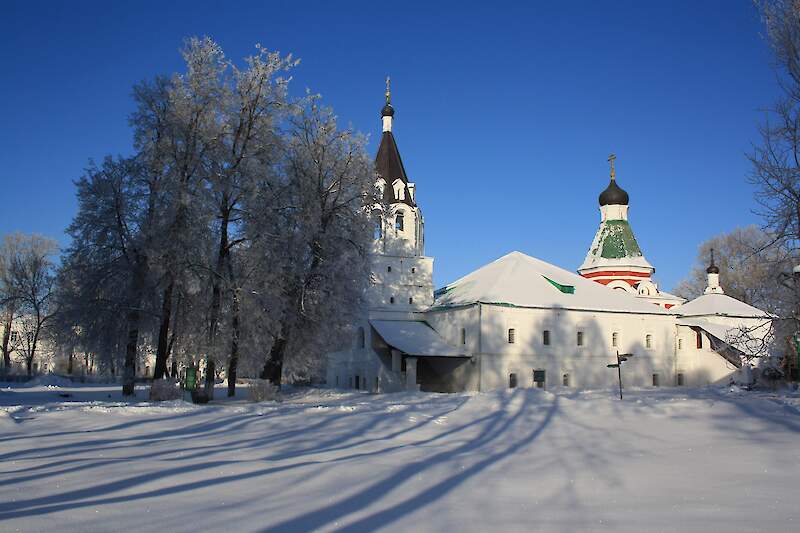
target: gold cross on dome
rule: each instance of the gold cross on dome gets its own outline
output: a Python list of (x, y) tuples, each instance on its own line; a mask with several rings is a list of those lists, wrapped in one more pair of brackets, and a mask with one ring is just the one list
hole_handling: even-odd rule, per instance
[(390, 103), (390, 78), (387, 74), (386, 81), (386, 90), (385, 95), (387, 104)]
[(610, 164), (610, 176), (613, 181), (615, 178), (615, 163), (616, 155), (612, 153), (613, 154), (610, 154), (607, 160)]

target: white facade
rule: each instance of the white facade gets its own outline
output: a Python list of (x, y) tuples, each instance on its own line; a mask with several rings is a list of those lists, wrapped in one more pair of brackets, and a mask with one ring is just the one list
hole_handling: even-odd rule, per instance
[[(697, 386), (727, 381), (736, 373), (747, 347), (731, 341), (731, 333), (744, 324), (767, 323), (772, 319), (761, 311), (723, 295), (717, 276), (709, 275), (709, 294), (690, 302), (660, 291), (651, 278), (654, 269), (641, 253), (627, 222), (628, 195), (615, 184), (612, 166), (611, 195), (601, 196), (601, 225), (579, 275), (515, 251), (440, 289), (433, 297), (433, 259), (424, 255), (424, 224), (414, 185), (406, 177), (391, 133), (393, 110), (388, 102), (382, 115), (384, 134), (376, 164), (380, 172), (377, 181), (390, 207), (377, 213), (380, 226), (371, 255), (372, 284), (363, 320), (352, 329), (353, 348), (328, 356), (328, 385), (378, 391), (413, 390), (448, 391), (497, 389), (506, 387), (595, 388), (617, 386), (617, 370), (606, 367), (620, 354), (633, 354), (621, 369), (625, 386)], [(615, 258), (602, 247), (618, 246)], [(422, 332), (419, 339), (413, 338), (413, 331)]]

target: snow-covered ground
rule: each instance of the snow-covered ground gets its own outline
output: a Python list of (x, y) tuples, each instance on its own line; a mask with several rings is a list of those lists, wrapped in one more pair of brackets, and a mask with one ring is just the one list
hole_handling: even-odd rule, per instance
[(0, 531), (332, 531), (632, 531), (798, 531), (800, 523), (800, 396), (716, 390), (669, 389), (630, 391), (622, 402), (610, 391), (558, 394), (526, 389), (491, 393), (440, 395), (419, 393), (384, 395), (304, 389), (291, 391), (283, 403), (248, 404), (243, 399), (204, 406), (175, 402), (158, 405), (123, 401), (116, 386), (0, 385)]

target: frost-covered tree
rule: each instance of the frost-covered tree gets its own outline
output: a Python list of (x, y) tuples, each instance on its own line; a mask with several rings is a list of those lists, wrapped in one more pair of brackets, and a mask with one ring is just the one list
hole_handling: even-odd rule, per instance
[(100, 353), (101, 365), (114, 375), (122, 359), (123, 395), (133, 395), (136, 363), (139, 358), (139, 348), (144, 340), (144, 333), (153, 316), (153, 276), (152, 269), (153, 245), (159, 230), (156, 223), (160, 185), (159, 180), (150, 175), (135, 157), (114, 159), (107, 157), (100, 166), (90, 164), (84, 176), (77, 181), (78, 212), (67, 231), (73, 239), (63, 259), (60, 287), (65, 310), (72, 318), (72, 324), (80, 330), (84, 348)]
[(55, 271), (54, 257), (58, 250), (58, 244), (51, 239), (38, 235), (27, 235), (16, 233), (5, 237), (0, 250), (0, 302), (5, 302), (7, 309), (16, 309), (17, 317), (13, 323), (9, 323), (9, 331), (14, 323), (20, 339), (17, 345), (17, 351), (22, 354), (26, 366), (27, 374), (31, 375), (33, 363), (39, 353), (45, 329), (56, 313), (55, 290)]
[(283, 277), (281, 317), (273, 335), (272, 347), (261, 374), (262, 378), (279, 385), (283, 377), (302, 379), (317, 375), (325, 353), (339, 348), (343, 338), (341, 332), (353, 319), (353, 313), (360, 307), (368, 280), (367, 251), (372, 235), (370, 208), (377, 201), (372, 164), (364, 149), (365, 139), (350, 129), (340, 129), (331, 109), (321, 106), (317, 98), (310, 99), (292, 118), (283, 165), (288, 187), (290, 206), (285, 212), (286, 219), (280, 244), (284, 251), (275, 262)]
[(761, 309), (780, 315), (791, 313), (792, 297), (780, 282), (786, 274), (791, 273), (792, 264), (790, 251), (779, 244), (773, 244), (776, 238), (754, 225), (735, 229), (730, 232), (713, 237), (699, 246), (697, 258), (688, 277), (681, 281), (675, 290), (676, 294), (687, 299), (692, 299), (702, 295), (707, 285), (707, 270), (712, 248), (715, 253), (715, 264), (720, 268), (720, 281), (726, 293), (730, 296)]
[(335, 343), (336, 329), (346, 322), (366, 283), (365, 250), (370, 238), (365, 207), (373, 201), (372, 168), (364, 149), (364, 139), (349, 129), (338, 129), (332, 111), (319, 106), (319, 97), (290, 98), (286, 73), (297, 61), (261, 47), (240, 66), (227, 59), (212, 39), (189, 39), (182, 52), (186, 63), (186, 72), (141, 83), (134, 90), (136, 110), (129, 119), (134, 133), (134, 153), (128, 158), (107, 158), (101, 166), (92, 165), (78, 184), (79, 212), (69, 230), (73, 240), (61, 273), (63, 300), (67, 305), (63, 328), (77, 331), (82, 349), (107, 354), (112, 367), (124, 346), (124, 392), (133, 392), (133, 371), (144, 347), (156, 353), (154, 378), (169, 374), (168, 359), (192, 366), (205, 361), (206, 394), (212, 396), (214, 380), (225, 370), (231, 395), (239, 372), (263, 372), (279, 383), (284, 360), (294, 361), (304, 376)]
[(760, 212), (770, 233), (790, 249), (796, 250), (800, 241), (800, 2), (796, 0), (766, 0), (760, 3), (768, 34), (775, 56), (777, 71), (783, 92), (783, 96), (768, 113), (760, 129), (760, 139), (749, 156), (752, 166), (752, 171), (749, 180), (756, 188), (756, 199), (760, 206)]

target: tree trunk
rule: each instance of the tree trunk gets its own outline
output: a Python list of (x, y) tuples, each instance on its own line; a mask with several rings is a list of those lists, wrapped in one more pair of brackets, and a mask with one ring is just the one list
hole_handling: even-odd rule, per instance
[(269, 357), (267, 359), (261, 373), (260, 378), (268, 380), (272, 384), (280, 388), (281, 382), (283, 361), (286, 347), (286, 339), (278, 337), (275, 341), (270, 351)]
[(74, 352), (71, 346), (70, 346), (69, 350), (68, 359), (67, 371), (68, 375), (72, 375), (73, 371)]
[[(125, 355), (123, 377), (122, 392), (123, 396), (133, 396), (135, 392), (135, 373), (141, 316), (138, 308), (142, 303), (147, 270), (147, 256), (137, 255), (131, 283), (130, 298), (131, 309), (127, 315), (128, 329), (128, 336)], [(112, 373), (114, 372), (112, 365)]]
[(228, 382), (228, 397), (235, 397), (235, 392), (237, 375), (239, 352), (239, 331), (240, 327), (239, 320), (239, 291), (234, 289), (232, 303), (232, 320), (231, 327), (232, 331), (231, 340), (231, 351), (227, 376)]
[(168, 345), (168, 340), (172, 309), (172, 296), (174, 288), (174, 281), (171, 280), (164, 291), (162, 305), (161, 323), (160, 325), (157, 345), (157, 349), (154, 372), (154, 379), (163, 379), (165, 373), (167, 369)]
[(32, 372), (33, 358), (31, 357), (26, 357), (26, 364), (27, 376), (30, 377), (32, 376)]
[[(219, 317), (221, 305), (222, 281), (222, 273), (228, 253), (229, 242), (228, 229), (230, 214), (226, 209), (222, 209), (221, 214), (220, 238), (216, 266), (216, 270), (212, 275), (212, 298), (209, 322), (207, 368), (214, 368), (214, 363), (212, 359), (215, 353), (215, 349)], [(206, 372), (206, 392), (210, 399), (213, 399), (213, 372)], [(223, 205), (227, 205), (227, 197), (223, 197)]]
[(4, 315), (3, 330), (2, 345), (3, 367), (3, 373), (6, 374), (9, 372), (11, 364), (9, 347), (10, 341), (11, 329), (13, 322), (13, 309), (8, 309)]
[[(128, 336), (124, 366), (122, 392), (123, 396), (130, 396), (134, 395), (135, 383), (135, 365), (136, 361), (139, 330), (140, 315), (138, 310), (132, 310), (128, 315)], [(114, 371), (112, 366), (112, 376)]]

